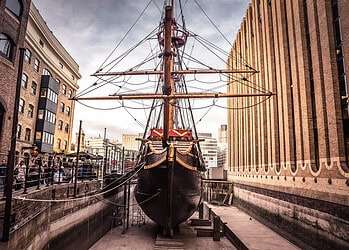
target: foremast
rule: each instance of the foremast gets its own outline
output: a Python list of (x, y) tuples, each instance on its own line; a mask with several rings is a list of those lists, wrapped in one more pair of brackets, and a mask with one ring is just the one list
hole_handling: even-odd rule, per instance
[[(165, 8), (164, 29), (164, 50), (163, 54), (164, 68), (164, 77), (163, 94), (167, 96), (172, 96), (175, 92), (174, 80), (172, 74), (174, 67), (174, 52), (172, 46), (172, 38), (174, 18), (173, 13), (173, 3), (169, 3)], [(175, 99), (164, 99), (163, 127), (163, 145), (167, 146), (168, 137), (169, 133), (169, 130), (174, 128), (174, 114), (175, 104), (174, 106)]]

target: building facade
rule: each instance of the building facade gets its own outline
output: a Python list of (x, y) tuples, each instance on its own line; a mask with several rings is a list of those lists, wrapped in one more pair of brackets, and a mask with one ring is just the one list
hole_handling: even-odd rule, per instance
[[(230, 68), (238, 68), (238, 64), (233, 58), (241, 58), (261, 72), (248, 79), (259, 88), (273, 91), (276, 95), (266, 101), (263, 97), (229, 100), (228, 104), (231, 109), (228, 114), (229, 169), (228, 178), (234, 182), (235, 199), (242, 205), (277, 222), (281, 218), (292, 223), (293, 233), (300, 237), (319, 237), (314, 243), (323, 243), (331, 239), (340, 244), (349, 240), (349, 214), (343, 211), (349, 211), (349, 192), (348, 141), (349, 135), (348, 102), (349, 42), (349, 6), (346, 0), (305, 0), (287, 1), (253, 0), (249, 6), (234, 43), (228, 63)], [(244, 85), (240, 84), (230, 84), (227, 89), (231, 93), (257, 93)], [(253, 108), (240, 108), (261, 103)]]
[(199, 140), (203, 140), (204, 141), (200, 142), (200, 146), (202, 154), (205, 164), (207, 168), (216, 168), (217, 166), (217, 153), (218, 149), (217, 140), (216, 138), (213, 138), (211, 133), (199, 133), (198, 136)]
[(218, 130), (218, 144), (217, 161), (217, 165), (218, 167), (222, 167), (224, 170), (228, 170), (228, 129), (228, 125), (224, 124), (220, 126), (220, 127)]
[(227, 124), (222, 124), (218, 130), (218, 143), (221, 144), (227, 144), (228, 140), (227, 141), (228, 136), (227, 135), (227, 131), (228, 127)]
[(24, 64), (21, 82), (21, 95), (19, 113), (19, 120), (17, 132), (17, 150), (21, 155), (34, 147), (38, 148), (41, 153), (69, 153), (72, 139), (72, 132), (75, 104), (73, 100), (69, 100), (76, 92), (78, 88), (78, 81), (81, 77), (78, 65), (51, 31), (35, 6), (31, 4), (27, 29), (25, 40), (25, 46), (26, 50), (24, 58)]
[(15, 94), (16, 96), (16, 88), (19, 60), (19, 49), (24, 46), (25, 37), (31, 0), (1, 0), (0, 3), (0, 159), (6, 158), (10, 147), (12, 128)]
[(125, 149), (129, 150), (133, 150), (138, 151), (140, 147), (141, 142), (138, 140), (137, 139), (137, 138), (141, 138), (143, 137), (142, 133), (141, 135), (133, 134), (123, 134), (122, 137), (122, 144), (125, 148)]

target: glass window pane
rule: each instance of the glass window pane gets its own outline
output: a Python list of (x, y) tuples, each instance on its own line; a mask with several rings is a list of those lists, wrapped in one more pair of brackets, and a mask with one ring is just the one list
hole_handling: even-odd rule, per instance
[(8, 36), (2, 33), (0, 33), (0, 54), (1, 54), (8, 59), (10, 59), (13, 45), (12, 44), (12, 43)]
[(19, 0), (7, 0), (6, 2), (6, 6), (12, 13), (18, 17), (20, 17), (22, 13), (22, 2)]

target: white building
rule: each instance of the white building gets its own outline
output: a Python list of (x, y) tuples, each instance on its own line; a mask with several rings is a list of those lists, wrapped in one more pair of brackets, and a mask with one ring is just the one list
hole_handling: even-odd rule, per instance
[(87, 138), (85, 139), (86, 151), (91, 154), (101, 156), (105, 159), (106, 156), (107, 160), (107, 167), (108, 165), (107, 173), (111, 171), (112, 169), (116, 169), (118, 162), (120, 162), (122, 157), (122, 146), (120, 143), (112, 142), (112, 141), (108, 139), (104, 140), (104, 138), (100, 137), (96, 137), (98, 138)]
[(218, 148), (217, 139), (213, 138), (211, 133), (199, 133), (199, 139), (205, 141), (200, 142), (200, 145), (205, 164), (207, 168), (216, 168), (217, 166), (217, 156)]
[(218, 147), (217, 166), (219, 167), (223, 167), (225, 171), (226, 170), (228, 169), (228, 160), (227, 162), (228, 156), (228, 151), (227, 132), (227, 126), (226, 124), (222, 124), (218, 130)]
[(122, 144), (125, 148), (127, 150), (131, 150), (138, 151), (141, 143), (139, 140), (135, 140), (138, 138), (142, 138), (143, 137), (138, 134), (123, 134), (122, 137)]

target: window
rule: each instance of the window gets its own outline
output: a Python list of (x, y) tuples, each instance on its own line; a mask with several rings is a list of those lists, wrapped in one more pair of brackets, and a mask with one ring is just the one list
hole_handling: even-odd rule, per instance
[(59, 64), (61, 69), (65, 68), (64, 67), (64, 65), (60, 62)]
[(68, 133), (69, 131), (69, 124), (66, 124), (65, 127), (65, 132)]
[(39, 120), (43, 120), (44, 119), (44, 115), (45, 111), (41, 109), (38, 111), (38, 118)]
[(40, 93), (40, 97), (45, 98), (47, 97), (47, 89), (43, 89), (45, 88), (41, 89)]
[(46, 144), (53, 145), (54, 136), (52, 134), (45, 132), (43, 132), (42, 142)]
[(63, 95), (66, 95), (67, 91), (67, 88), (65, 84), (63, 84), (62, 87), (62, 91)]
[(29, 118), (33, 118), (34, 110), (34, 106), (30, 104), (28, 106), (28, 116)]
[(24, 113), (25, 103), (24, 99), (20, 98), (19, 105), (19, 111), (20, 113)]
[(57, 123), (56, 122), (56, 115), (53, 113), (47, 110), (46, 109), (45, 116), (45, 120), (50, 123), (53, 124)]
[(23, 88), (27, 88), (28, 82), (28, 76), (24, 73), (23, 72), (21, 81), (21, 85)]
[(36, 72), (39, 72), (40, 65), (40, 61), (36, 58), (34, 59), (34, 63), (33, 67)]
[(31, 58), (32, 54), (30, 50), (28, 49), (26, 49), (24, 55), (24, 61), (30, 64), (31, 62)]
[(58, 98), (57, 94), (50, 89), (48, 89), (47, 98), (51, 101), (55, 103), (57, 103), (57, 98)]
[(68, 91), (68, 97), (71, 98), (72, 96), (72, 90), (70, 88)]
[(58, 122), (58, 128), (59, 130), (63, 130), (63, 122), (64, 121), (60, 120)]
[(45, 75), (52, 76), (51, 72), (47, 69), (45, 68), (44, 67), (43, 72), (42, 74)]
[(27, 128), (26, 127), (25, 136), (25, 141), (28, 141), (29, 142), (31, 138), (31, 129)]
[(63, 145), (63, 149), (66, 150), (67, 150), (67, 148), (68, 144), (66, 140), (65, 140)]
[(65, 105), (62, 101), (61, 103), (60, 106), (60, 110), (63, 114), (65, 110)]
[(22, 11), (23, 7), (22, 1), (18, 0), (6, 0), (6, 8), (12, 12), (15, 16), (20, 17), (22, 15)]
[(36, 95), (37, 91), (37, 86), (36, 82), (33, 81), (31, 87), (31, 93), (34, 95)]
[(42, 47), (44, 47), (45, 44), (44, 43), (40, 38), (40, 41), (39, 42)]
[(71, 110), (69, 106), (67, 106), (66, 109), (66, 115), (69, 116), (70, 116), (70, 114)]
[(2, 33), (0, 33), (0, 55), (10, 60), (11, 59), (14, 45), (12, 41), (6, 34)]
[(41, 140), (42, 138), (42, 132), (36, 132), (35, 137), (36, 140)]
[(72, 76), (72, 80), (74, 81), (75, 79), (74, 75), (70, 75)]
[(61, 149), (61, 139), (57, 139), (57, 148), (60, 149)]
[(20, 139), (21, 137), (22, 127), (19, 123), (17, 126), (17, 139)]
[(43, 88), (42, 90), (41, 88), (41, 92), (40, 96), (43, 98), (46, 98), (54, 103), (57, 103), (58, 95), (50, 89)]

